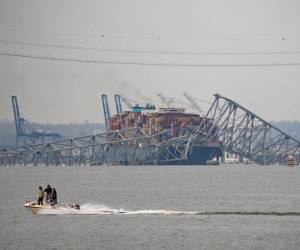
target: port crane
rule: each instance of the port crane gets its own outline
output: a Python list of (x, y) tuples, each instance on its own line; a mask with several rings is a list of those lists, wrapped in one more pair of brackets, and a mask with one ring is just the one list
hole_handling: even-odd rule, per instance
[(183, 93), (184, 97), (189, 101), (193, 109), (200, 114), (203, 114), (203, 112), (201, 108), (198, 104), (193, 97), (186, 93)]
[(121, 98), (119, 94), (115, 94), (115, 100), (116, 110), (117, 114), (123, 113), (122, 112), (122, 107)]
[(53, 133), (52, 131), (48, 130), (47, 131), (40, 129), (35, 128), (31, 123), (22, 117), (21, 118), (20, 109), (18, 103), (17, 96), (12, 96), (11, 98), (14, 118), (16, 130), (16, 145), (20, 145), (33, 144), (43, 142), (49, 140), (54, 140), (62, 137), (61, 135), (57, 133)]
[(110, 112), (108, 102), (107, 95), (103, 94), (102, 97), (102, 103), (103, 111), (105, 122), (106, 129), (108, 129), (110, 116)]

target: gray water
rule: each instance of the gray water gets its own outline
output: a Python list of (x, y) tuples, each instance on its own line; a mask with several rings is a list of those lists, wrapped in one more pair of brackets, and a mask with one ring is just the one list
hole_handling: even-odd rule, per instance
[[(300, 249), (300, 168), (248, 166), (229, 166), (185, 167), (175, 166), (151, 167), (36, 167), (0, 168), (0, 249)], [(35, 198), (38, 186), (47, 184), (55, 186), (60, 200), (67, 202), (79, 202), (83, 208), (77, 215), (66, 210), (62, 213), (34, 215), (23, 207), (24, 199)]]

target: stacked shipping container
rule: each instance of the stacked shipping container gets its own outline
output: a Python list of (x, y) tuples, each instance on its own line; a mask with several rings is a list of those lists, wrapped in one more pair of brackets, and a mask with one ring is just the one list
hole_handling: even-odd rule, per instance
[(109, 125), (109, 131), (117, 130), (121, 130), (130, 128), (139, 127), (143, 129), (148, 135), (153, 135), (166, 131), (168, 132), (154, 139), (153, 143), (158, 143), (165, 140), (184, 135), (190, 134), (195, 127), (199, 125), (203, 118), (196, 114), (181, 112), (181, 110), (177, 112), (173, 110), (169, 112), (166, 108), (162, 111), (158, 112), (136, 112), (126, 111), (121, 114), (118, 114), (110, 118)]

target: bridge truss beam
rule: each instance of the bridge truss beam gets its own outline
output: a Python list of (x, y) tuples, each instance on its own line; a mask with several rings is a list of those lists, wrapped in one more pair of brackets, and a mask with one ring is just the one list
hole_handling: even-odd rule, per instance
[(286, 165), (289, 155), (293, 155), (299, 163), (300, 147), (300, 142), (258, 116), (234, 101), (230, 99), (217, 94), (216, 93), (214, 101), (202, 122), (194, 131), (197, 134), (203, 135), (203, 140), (210, 140), (217, 137), (222, 141), (225, 151), (231, 153), (241, 156), (259, 164), (269, 165), (278, 163)]
[(133, 165), (153, 165), (182, 160), (186, 158), (189, 145), (188, 137), (184, 136), (171, 140), (156, 144), (156, 138), (166, 132), (162, 132), (154, 135), (147, 135), (141, 128), (134, 128), (130, 129), (115, 131), (100, 134), (74, 138), (70, 139), (64, 139), (46, 143), (20, 146), (7, 149), (2, 148), (0, 151), (0, 166), (12, 166), (17, 165), (21, 166), (32, 165), (55, 165), (59, 166), (66, 165)]

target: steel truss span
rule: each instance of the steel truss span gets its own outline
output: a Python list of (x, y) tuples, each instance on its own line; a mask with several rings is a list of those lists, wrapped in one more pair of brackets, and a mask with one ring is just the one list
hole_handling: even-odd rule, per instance
[(190, 134), (163, 141), (159, 140), (166, 131), (152, 135), (148, 135), (140, 128), (133, 128), (68, 139), (63, 139), (44, 143), (6, 148), (0, 148), (0, 166), (10, 166), (17, 165), (21, 166), (32, 165), (125, 165), (173, 164), (175, 161), (179, 164), (190, 156), (194, 146), (209, 143), (222, 141), (224, 151), (231, 153), (236, 154), (253, 162), (264, 165), (279, 164), (286, 164), (291, 154), (299, 163), (300, 155), (300, 142), (264, 120), (252, 112), (230, 99), (216, 94), (215, 99), (205, 116), (197, 127)]
[(154, 144), (156, 137), (162, 135), (164, 132), (153, 135), (147, 135), (141, 128), (130, 128), (132, 129), (122, 130), (87, 136), (68, 139), (64, 139), (46, 143), (20, 146), (6, 149), (4, 148), (0, 149), (0, 166), (12, 166), (17, 165), (21, 166), (32, 165), (55, 165), (59, 166), (66, 165), (137, 165), (161, 164), (173, 161), (186, 159), (186, 155), (188, 151), (189, 143), (189, 138), (185, 136), (176, 138), (172, 140), (164, 141), (158, 144)]
[(195, 133), (202, 134), (205, 141), (206, 140), (210, 140), (218, 136), (223, 145), (225, 151), (235, 154), (248, 159), (253, 162), (264, 165), (277, 164), (287, 164), (288, 158), (291, 154), (299, 163), (300, 146), (300, 142), (274, 126), (247, 109), (230, 99), (215, 93), (215, 99), (205, 117), (214, 123), (212, 127), (211, 124), (205, 124), (206, 119), (196, 128)]

